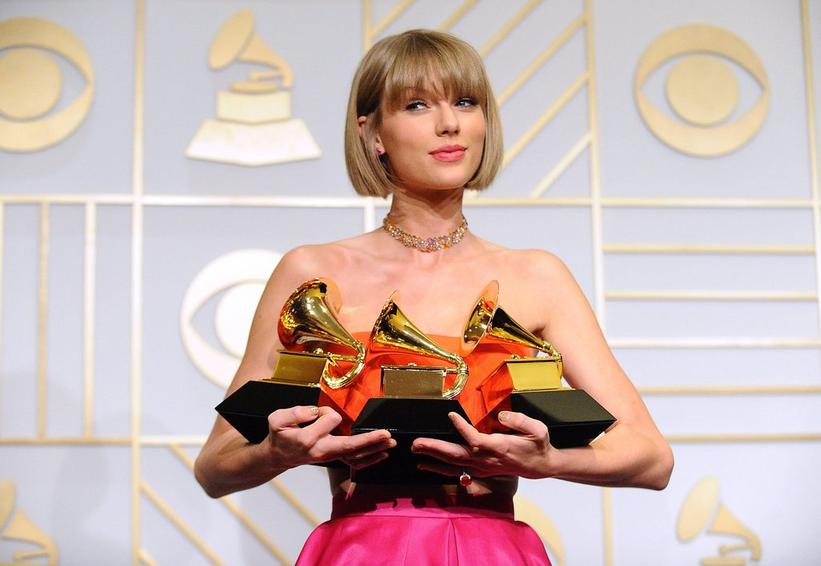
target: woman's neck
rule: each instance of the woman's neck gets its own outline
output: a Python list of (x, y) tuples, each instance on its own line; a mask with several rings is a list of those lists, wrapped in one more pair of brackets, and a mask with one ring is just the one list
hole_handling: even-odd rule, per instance
[(459, 226), (462, 220), (462, 204), (463, 188), (447, 191), (440, 190), (407, 192), (403, 191), (394, 193), (389, 214), (391, 222), (407, 232), (423, 238), (442, 235), (451, 232)]

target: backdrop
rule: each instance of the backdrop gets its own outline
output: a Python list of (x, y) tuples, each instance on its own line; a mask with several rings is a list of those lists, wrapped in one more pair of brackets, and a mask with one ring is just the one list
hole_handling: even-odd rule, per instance
[(311, 528), (330, 514), (327, 482), (320, 468), (295, 469), (254, 490), (211, 501), (193, 480), (192, 464), (244, 346), (251, 309), (279, 255), (296, 245), (347, 237), (379, 225), (387, 202), (355, 196), (343, 171), (342, 130), (349, 83), (363, 51), (381, 37), (415, 27), (446, 29), (475, 45), (486, 61), (504, 120), (505, 166), (493, 188), (467, 200), (466, 214), (475, 233), (508, 246), (545, 248), (565, 259), (592, 303), (612, 347), (675, 450), (676, 466), (668, 490), (603, 489), (553, 480), (522, 481), (516, 513), (536, 526), (557, 565), (815, 564), (820, 551), (821, 338), (819, 334), (821, 221), (818, 142), (821, 64), (821, 1), (525, 0), (85, 1), (0, 1), (0, 522), (0, 562), (35, 564), (292, 564)]

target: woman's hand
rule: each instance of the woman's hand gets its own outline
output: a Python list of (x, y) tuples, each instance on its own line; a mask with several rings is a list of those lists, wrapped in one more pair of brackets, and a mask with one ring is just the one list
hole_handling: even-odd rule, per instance
[(482, 434), (456, 412), (448, 415), (460, 435), (467, 441), (467, 446), (430, 438), (417, 438), (411, 447), (414, 453), (430, 456), (442, 462), (421, 464), (419, 468), (449, 476), (460, 476), (464, 471), (474, 477), (513, 475), (529, 478), (551, 477), (551, 459), (557, 450), (550, 445), (547, 425), (518, 412), (503, 411), (499, 413), (499, 422), (521, 434)]
[[(343, 418), (330, 407), (317, 407), (297, 406), (292, 408), (276, 410), (268, 418), (270, 431), (267, 440), (260, 445), (267, 452), (266, 456), (274, 466), (295, 467), (304, 464), (322, 463), (334, 460), (340, 460), (357, 469), (371, 465), (387, 457), (386, 450), (394, 447), (396, 443), (387, 430), (380, 430), (349, 436), (337, 436), (330, 434), (339, 424)], [(303, 428), (298, 425), (314, 421)]]

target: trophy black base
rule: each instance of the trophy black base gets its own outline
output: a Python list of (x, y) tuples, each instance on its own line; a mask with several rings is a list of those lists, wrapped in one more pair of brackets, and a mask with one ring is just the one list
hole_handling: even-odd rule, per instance
[(246, 438), (250, 443), (259, 443), (267, 437), (269, 432), (268, 417), (275, 410), (301, 405), (314, 406), (318, 405), (321, 389), (317, 387), (300, 386), (267, 381), (253, 380), (246, 383), (216, 406), (217, 412)]
[(519, 391), (511, 393), (509, 400), (511, 410), (523, 413), (544, 423), (548, 426), (550, 437), (550, 444), (557, 448), (579, 447), (587, 445), (600, 434), (608, 429), (617, 420), (584, 390), (564, 389), (547, 391)]
[[(252, 380), (245, 384), (215, 407), (219, 414), (251, 443), (261, 443), (269, 434), (268, 416), (275, 410), (297, 406), (318, 406), (321, 392), (320, 388), (279, 383), (270, 381)], [(342, 461), (330, 461), (315, 465), (330, 468), (343, 468), (347, 467)], [(308, 426), (309, 422), (300, 426)]]
[(419, 437), (433, 438), (456, 443), (464, 443), (464, 440), (454, 427), (448, 416), (448, 412), (455, 412), (469, 420), (458, 401), (445, 399), (425, 398), (392, 398), (383, 397), (369, 399), (353, 426), (353, 434), (375, 430), (388, 429), (398, 445), (388, 451), (388, 458), (378, 463), (359, 470), (351, 469), (351, 480), (358, 483), (379, 484), (455, 484), (459, 479), (417, 469), (419, 464), (438, 461), (431, 458), (411, 453), (412, 442)]

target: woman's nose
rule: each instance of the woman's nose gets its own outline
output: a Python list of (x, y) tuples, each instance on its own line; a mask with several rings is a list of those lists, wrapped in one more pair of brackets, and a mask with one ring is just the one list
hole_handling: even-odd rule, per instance
[(449, 102), (444, 102), (439, 104), (437, 131), (437, 135), (447, 135), (459, 133), (459, 122), (457, 112)]

